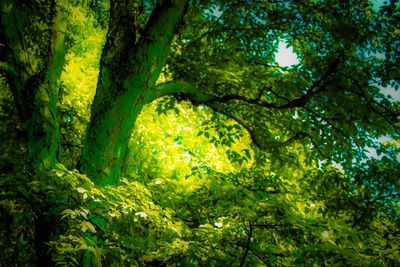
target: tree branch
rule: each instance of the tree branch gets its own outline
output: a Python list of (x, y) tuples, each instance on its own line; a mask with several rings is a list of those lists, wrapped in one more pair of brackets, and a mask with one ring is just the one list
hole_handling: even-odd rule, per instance
[[(208, 103), (212, 102), (216, 102), (223, 103), (233, 100), (237, 100), (263, 107), (269, 108), (280, 109), (286, 109), (290, 108), (303, 107), (311, 100), (313, 96), (325, 90), (326, 90), (328, 84), (326, 81), (330, 76), (336, 72), (337, 68), (341, 62), (342, 58), (342, 53), (328, 68), (324, 75), (310, 86), (304, 95), (293, 99), (284, 104), (270, 103), (261, 100), (261, 94), (256, 98), (249, 98), (244, 96), (233, 94), (226, 95), (221, 97), (215, 97), (209, 100)], [(270, 90), (273, 93), (282, 99), (286, 99), (286, 98), (278, 96), (274, 91)]]
[(247, 242), (245, 248), (245, 250), (242, 256), (239, 266), (244, 266), (246, 258), (248, 254), (250, 247), (251, 240), (253, 233), (253, 227), (250, 221), (249, 223), (249, 232)]
[[(389, 108), (375, 100), (373, 97), (369, 97), (364, 90), (364, 86), (359, 83), (359, 81), (343, 73), (340, 73), (340, 75), (349, 80), (354, 84), (355, 84), (359, 91), (355, 90), (347, 89), (354, 93), (366, 100), (368, 106), (371, 110), (373, 112), (384, 119), (394, 130), (397, 134), (400, 134), (399, 128), (396, 124), (398, 119), (398, 116), (400, 116), (400, 113), (397, 113), (389, 109)], [(373, 106), (375, 105), (385, 111), (383, 112), (378, 111), (376, 107)], [(344, 88), (339, 85), (335, 84), (333, 85), (337, 87), (342, 89)]]
[(290, 108), (303, 107), (311, 100), (313, 96), (325, 90), (326, 90), (328, 84), (326, 81), (330, 76), (336, 72), (338, 67), (342, 61), (344, 53), (343, 50), (329, 66), (324, 74), (308, 88), (305, 94), (294, 99), (290, 100), (279, 95), (271, 89), (267, 89), (279, 98), (288, 101), (285, 104), (269, 103), (262, 100), (262, 93), (264, 92), (264, 88), (260, 89), (256, 98), (250, 98), (245, 96), (234, 94), (223, 95), (222, 97), (209, 95), (203, 93), (191, 84), (184, 81), (173, 81), (164, 83), (157, 86), (157, 91), (153, 96), (148, 99), (147, 103), (158, 98), (169, 94), (182, 93), (186, 94), (197, 103), (201, 103), (211, 105), (214, 103), (224, 103), (235, 100), (262, 107), (278, 109), (286, 109)]
[[(157, 85), (156, 89), (156, 93), (152, 95), (145, 99), (147, 104), (159, 98), (164, 96), (178, 94), (182, 94), (186, 96), (194, 105), (204, 104), (208, 106), (213, 110), (218, 113), (222, 114), (234, 120), (244, 128), (245, 128), (253, 142), (259, 149), (263, 150), (267, 150), (275, 148), (283, 147), (288, 145), (294, 141), (305, 137), (306, 133), (302, 132), (298, 132), (293, 136), (282, 142), (261, 142), (252, 128), (244, 119), (237, 115), (229, 112), (229, 111), (218, 103), (214, 101), (215, 97), (203, 93), (190, 83), (183, 81), (170, 81)], [(239, 97), (242, 99), (247, 99), (246, 103), (258, 101), (255, 99), (249, 99), (245, 97)], [(257, 99), (260, 99), (262, 94), (263, 90), (260, 90)]]
[(319, 154), (324, 158), (326, 159), (330, 159), (330, 157), (329, 157), (323, 152), (322, 151), (319, 147), (315, 142), (311, 135), (309, 135), (309, 139), (312, 144), (316, 149)]
[(169, 95), (173, 95), (182, 94), (189, 98), (193, 104), (197, 105), (201, 104), (205, 104), (210, 101), (213, 97), (209, 95), (203, 93), (196, 87), (192, 84), (182, 80), (176, 81), (169, 81), (164, 83), (158, 84), (154, 90), (156, 92), (153, 94), (149, 94), (145, 99), (145, 103), (150, 103), (155, 100), (162, 97)]

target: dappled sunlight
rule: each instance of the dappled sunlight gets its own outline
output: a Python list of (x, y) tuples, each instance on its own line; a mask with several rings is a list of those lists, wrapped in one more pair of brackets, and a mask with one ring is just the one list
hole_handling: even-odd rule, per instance
[(81, 38), (75, 41), (68, 51), (65, 57), (65, 64), (60, 79), (60, 100), (58, 104), (58, 109), (60, 123), (61, 143), (68, 146), (61, 148), (64, 152), (63, 158), (64, 162), (68, 167), (76, 165), (81, 153), (81, 144), (83, 140), (91, 114), (91, 105), (96, 92), (100, 66), (100, 58), (106, 34), (106, 30), (95, 26), (95, 20), (92, 16), (87, 16), (84, 10), (79, 7), (73, 7), (71, 15), (73, 22), (73, 31), (79, 32)]
[[(83, 57), (76, 57), (76, 55), (71, 55), (71, 58), (63, 73), (61, 81), (65, 88), (67, 92), (62, 100), (65, 105), (74, 105), (80, 109), (87, 110), (89, 105), (93, 99), (97, 82), (98, 73), (98, 69), (85, 66), (87, 63), (87, 58)], [(98, 59), (96, 58), (96, 59), (98, 63)]]
[(392, 1), (273, 1), (97, 1), (40, 0), (22, 1), (5, 0), (1, 2), (0, 41), (0, 139), (5, 141), (0, 146), (0, 265), (11, 266), (290, 266), (397, 266), (399, 255), (400, 186), (399, 105), (399, 34), (397, 19), (400, 6)]
[(94, 20), (93, 18), (86, 18), (83, 12), (76, 8), (74, 14), (83, 20), (79, 26), (84, 38), (74, 45), (66, 56), (66, 65), (60, 79), (62, 86), (62, 104), (68, 106), (74, 106), (76, 109), (81, 111), (83, 116), (89, 119), (90, 113), (90, 105), (94, 97), (98, 78), (101, 52), (105, 37), (106, 31), (93, 26)]
[[(143, 168), (148, 169), (150, 174), (152, 169), (157, 169), (157, 173), (163, 177), (187, 177), (191, 175), (193, 168), (211, 168), (219, 172), (226, 173), (237, 171), (241, 168), (248, 168), (253, 164), (253, 160), (238, 165), (231, 163), (227, 155), (228, 151), (241, 151), (250, 147), (250, 139), (247, 133), (242, 129), (244, 137), (230, 147), (215, 145), (208, 140), (217, 133), (210, 130), (208, 135), (198, 135), (203, 128), (202, 124), (212, 116), (211, 112), (201, 107), (194, 108), (189, 102), (183, 102), (175, 103), (175, 107), (165, 112), (165, 114), (157, 114), (156, 108), (160, 101), (155, 101), (144, 108), (137, 121), (137, 127), (132, 136), (130, 148), (137, 151), (132, 162), (142, 161)], [(232, 120), (229, 124), (236, 124)]]

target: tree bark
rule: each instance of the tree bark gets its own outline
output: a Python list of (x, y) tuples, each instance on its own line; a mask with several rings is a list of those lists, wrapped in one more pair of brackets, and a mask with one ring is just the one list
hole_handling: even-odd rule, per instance
[(134, 1), (116, 1), (111, 1), (111, 9), (109, 29), (106, 43), (102, 54), (99, 78), (96, 93), (91, 110), (91, 118), (82, 152), (81, 163), (81, 171), (89, 176), (94, 181), (104, 186), (116, 183), (120, 177), (123, 163), (127, 152), (128, 143), (136, 120), (144, 104), (148, 103), (155, 93), (154, 86), (166, 61), (173, 38), (180, 26), (187, 7), (187, 0), (172, 1), (174, 0), (161, 1), (154, 9), (140, 37), (137, 36), (138, 30), (131, 22), (135, 19), (130, 11)]
[[(3, 45), (1, 51), (2, 71), (6, 78), (16, 106), (18, 113), (26, 134), (27, 152), (33, 173), (38, 173), (52, 168), (57, 161), (56, 156), (58, 147), (59, 129), (57, 114), (58, 92), (58, 83), (63, 67), (66, 50), (65, 37), (65, 24), (66, 18), (62, 9), (63, 1), (52, 1), (48, 10), (49, 19), (42, 23), (48, 25), (48, 40), (42, 42), (47, 56), (41, 61), (29, 52), (30, 46), (25, 42), (24, 34), (31, 17), (36, 15), (40, 7), (26, 4), (21, 1), (4, 0), (1, 4), (2, 17), (0, 31), (0, 38)], [(40, 203), (32, 203), (33, 207), (37, 216), (35, 220), (35, 238), (36, 262), (38, 266), (48, 266), (51, 262), (51, 257), (48, 252), (48, 242), (51, 234), (50, 230)], [(41, 67), (37, 69), (32, 62), (42, 62)]]
[(23, 124), (27, 139), (28, 156), (36, 170), (51, 168), (56, 161), (56, 155), (58, 146), (59, 130), (57, 115), (58, 91), (58, 83), (64, 63), (66, 49), (65, 40), (65, 15), (59, 9), (63, 1), (56, 2), (52, 2), (49, 9), (50, 17), (48, 24), (49, 30), (49, 39), (47, 55), (41, 69), (36, 71), (31, 71), (36, 68), (31, 65), (31, 60), (27, 50), (27, 45), (24, 40), (23, 36), (28, 19), (36, 10), (31, 9), (19, 1), (4, 1), (1, 6), (3, 15), (2, 24), (2, 38), (5, 44), (4, 49), (7, 66), (3, 70), (13, 96), (21, 121)]

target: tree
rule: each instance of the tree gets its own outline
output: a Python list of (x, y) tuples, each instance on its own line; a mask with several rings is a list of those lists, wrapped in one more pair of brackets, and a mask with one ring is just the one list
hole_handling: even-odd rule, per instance
[[(245, 262), (287, 265), (294, 261), (307, 264), (306, 257), (313, 258), (312, 245), (300, 250), (299, 245), (324, 242), (322, 257), (326, 264), (343, 261), (340, 256), (352, 246), (349, 237), (356, 230), (360, 232), (379, 223), (377, 216), (385, 216), (385, 233), (398, 219), (398, 193), (396, 147), (393, 143), (380, 144), (377, 140), (384, 136), (398, 141), (399, 129), (399, 102), (383, 92), (389, 87), (397, 90), (399, 86), (399, 33), (398, 29), (399, 3), (393, 1), (376, 9), (369, 1), (172, 1), (38, 1), (17, 1), (1, 0), (2, 23), (0, 30), (0, 71), (13, 100), (26, 146), (20, 150), (26, 154), (29, 175), (39, 176), (52, 173), (37, 189), (37, 198), (26, 200), (38, 218), (35, 223), (36, 257), (39, 265), (48, 262), (45, 243), (52, 239), (52, 232), (45, 229), (45, 225), (55, 218), (42, 216), (46, 214), (71, 218), (71, 222), (57, 230), (73, 235), (78, 224), (84, 235), (83, 240), (94, 242), (95, 226), (105, 232), (104, 240), (114, 240), (110, 233), (133, 218), (113, 224), (103, 223), (108, 214), (123, 213), (111, 205), (122, 205), (129, 189), (137, 193), (136, 202), (145, 204), (149, 196), (139, 192), (137, 188), (146, 188), (147, 183), (135, 185), (131, 170), (135, 164), (146, 160), (132, 152), (140, 149), (130, 142), (139, 115), (144, 107), (156, 103), (157, 113), (167, 115), (170, 109), (175, 110), (205, 108), (213, 113), (203, 123), (197, 135), (217, 147), (224, 147), (236, 171), (228, 175), (206, 167), (192, 167), (191, 172), (198, 180), (199, 196), (188, 205), (179, 198), (168, 201), (162, 190), (154, 189), (151, 199), (159, 204), (156, 218), (175, 218), (174, 227), (184, 224), (186, 231), (196, 233), (182, 238), (184, 230), (177, 230), (180, 239), (153, 257), (147, 252), (120, 240), (114, 245), (134, 257), (138, 255), (149, 262), (171, 262), (178, 258), (182, 263), (203, 257), (195, 251), (203, 249), (198, 244), (208, 236), (216, 245), (216, 249), (204, 263), (218, 265), (228, 261), (243, 266)], [(78, 144), (82, 134), (67, 138), (78, 126), (65, 127), (73, 116), (73, 107), (62, 107), (63, 87), (61, 75), (85, 36), (107, 29), (102, 50), (94, 99), (90, 104), (90, 120), (87, 124), (81, 150), (73, 153), (72, 141)], [(74, 222), (77, 212), (68, 205), (77, 204), (66, 198), (55, 209), (41, 193), (50, 191), (49, 183), (62, 192), (64, 184), (78, 190), (78, 196), (100, 197), (99, 190), (113, 188), (118, 191), (101, 191), (106, 204), (82, 206), (82, 221)], [(292, 47), (300, 60), (300, 64), (282, 68), (274, 61), (278, 46), (281, 41)], [(336, 246), (332, 230), (320, 231), (318, 224), (313, 222), (322, 212), (327, 218), (320, 223), (343, 228), (336, 235), (347, 240), (340, 249), (328, 247), (328, 243)], [(87, 243), (81, 243), (81, 249), (91, 252), (83, 255), (85, 265), (100, 259)], [(383, 153), (383, 161), (374, 161), (365, 152), (366, 147), (374, 147)], [(298, 247), (298, 251), (279, 249), (264, 249), (273, 242)], [(97, 211), (101, 222), (87, 221), (89, 207)], [(232, 226), (218, 230), (227, 221), (210, 223), (212, 217), (229, 218)], [(237, 147), (247, 133), (252, 142), (251, 147)], [(300, 211), (299, 204), (319, 206), (318, 211)], [(151, 248), (157, 234), (147, 232)], [(78, 169), (72, 175), (60, 162)], [(313, 230), (322, 232), (322, 240), (310, 234)], [(343, 174), (332, 167), (333, 163), (342, 165)], [(211, 197), (207, 200), (205, 184), (211, 188)], [(155, 229), (161, 229), (163, 224), (154, 218)], [(243, 251), (238, 262), (234, 255), (237, 250)], [(179, 196), (194, 197), (182, 189)], [(247, 200), (241, 208), (236, 202), (242, 198)], [(308, 214), (303, 218), (291, 209)], [(57, 233), (60, 243), (63, 238), (69, 235)], [(199, 157), (190, 149), (186, 150), (190, 156)], [(229, 196), (227, 202), (222, 201), (223, 192)], [(235, 213), (226, 214), (225, 208), (234, 209)], [(92, 33), (82, 25), (89, 22)], [(142, 166), (141, 174), (152, 172)], [(299, 196), (292, 204), (290, 194)], [(65, 161), (67, 152), (72, 158), (70, 162)], [(203, 256), (211, 252), (204, 247)], [(333, 222), (338, 213), (341, 220)], [(178, 247), (190, 247), (180, 252)], [(138, 211), (136, 216), (147, 217)], [(18, 186), (15, 191), (24, 194)]]

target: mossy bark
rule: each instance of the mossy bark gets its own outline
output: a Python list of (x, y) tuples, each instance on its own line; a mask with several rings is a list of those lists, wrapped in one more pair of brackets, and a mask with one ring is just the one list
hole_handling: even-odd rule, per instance
[(81, 170), (97, 183), (105, 186), (116, 183), (120, 177), (123, 163), (127, 152), (128, 143), (136, 120), (142, 108), (154, 93), (155, 83), (159, 76), (168, 56), (170, 45), (174, 36), (181, 24), (186, 8), (187, 1), (169, 1), (160, 1), (153, 11), (140, 37), (136, 35), (138, 31), (128, 22), (133, 20), (129, 11), (133, 1), (111, 1), (111, 7), (110, 22), (106, 45), (103, 50), (99, 77), (96, 94), (91, 108), (91, 119), (81, 157)]
[(32, 162), (35, 170), (51, 168), (56, 161), (56, 157), (59, 134), (59, 129), (57, 115), (58, 91), (58, 84), (61, 73), (63, 67), (66, 50), (65, 39), (65, 14), (59, 10), (63, 1), (56, 2), (52, 2), (49, 9), (51, 19), (47, 22), (49, 35), (48, 45), (47, 58), (42, 59), (42, 67), (37, 69), (26, 54), (29, 47), (22, 36), (26, 29), (26, 25), (29, 21), (29, 16), (37, 10), (30, 10), (29, 7), (18, 1), (9, 1), (5, 0), (1, 6), (3, 13), (2, 21), (3, 35), (6, 42), (5, 49), (8, 51), (6, 57), (8, 64), (5, 74), (10, 89), (13, 95), (15, 104), (26, 133), (27, 141), (28, 155)]
[[(58, 83), (63, 67), (66, 50), (65, 37), (66, 28), (65, 24), (66, 18), (62, 9), (63, 1), (52, 1), (49, 5), (49, 9), (42, 12), (48, 12), (49, 19), (43, 19), (42, 26), (47, 27), (48, 39), (44, 39), (42, 46), (27, 42), (24, 36), (31, 18), (39, 13), (37, 5), (28, 5), (21, 1), (4, 0), (1, 4), (2, 17), (0, 34), (3, 42), (2, 50), (5, 51), (6, 66), (2, 70), (5, 75), (26, 134), (27, 153), (33, 173), (37, 174), (52, 168), (57, 161), (56, 157), (58, 148), (59, 130), (57, 115), (58, 93)], [(32, 206), (37, 216), (35, 220), (35, 238), (36, 260), (37, 266), (49, 266), (51, 262), (47, 243), (50, 237), (49, 223), (44, 215), (46, 211), (42, 209), (41, 204), (32, 199)], [(45, 59), (30, 53), (34, 44), (44, 49)]]

